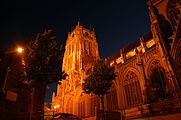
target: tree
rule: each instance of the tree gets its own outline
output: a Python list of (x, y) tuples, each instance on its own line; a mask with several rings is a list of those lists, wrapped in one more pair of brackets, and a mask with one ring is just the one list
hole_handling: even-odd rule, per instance
[(93, 67), (90, 72), (89, 72), (87, 77), (84, 79), (83, 88), (82, 88), (84, 92), (88, 94), (92, 93), (96, 95), (100, 98), (101, 102), (101, 104), (103, 112), (103, 119), (105, 119), (104, 110), (104, 98), (105, 94), (109, 93), (109, 89), (110, 89), (116, 76), (114, 72), (114, 67), (111, 66), (106, 62), (102, 60), (100, 60), (95, 62)]
[(26, 75), (29, 80), (34, 80), (32, 81), (40, 82), (44, 84), (54, 83), (58, 83), (60, 84), (59, 80), (65, 79), (66, 75), (63, 71), (62, 73), (62, 65), (64, 49), (62, 44), (58, 41), (57, 42), (56, 37), (51, 35), (52, 31), (53, 30), (48, 30), (48, 31), (41, 34), (37, 34), (35, 38), (34, 38), (27, 44), (26, 49), (25, 62), (26, 60)]
[(45, 93), (47, 84), (53, 83), (57, 83), (60, 84), (61, 80), (66, 78), (67, 74), (62, 71), (62, 65), (64, 49), (63, 45), (58, 41), (57, 41), (55, 36), (52, 36), (52, 30), (48, 30), (43, 33), (39, 34), (38, 34), (27, 43), (26, 44), (24, 57), (25, 63), (25, 75), (28, 80), (35, 89), (33, 101), (33, 106), (35, 106), (33, 109), (34, 112), (41, 111), (43, 111), (44, 100), (45, 98)]

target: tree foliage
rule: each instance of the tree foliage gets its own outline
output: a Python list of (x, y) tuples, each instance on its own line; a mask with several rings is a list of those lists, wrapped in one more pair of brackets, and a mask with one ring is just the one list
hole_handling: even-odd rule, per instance
[(116, 76), (114, 72), (114, 67), (110, 66), (109, 64), (102, 60), (100, 60), (95, 62), (93, 67), (89, 73), (88, 72), (88, 76), (84, 79), (83, 87), (82, 88), (84, 92), (88, 94), (92, 93), (96, 95), (100, 98), (103, 112), (102, 114), (102, 116), (103, 114), (102, 119), (105, 120), (104, 107), (104, 95), (108, 93), (113, 83), (113, 79), (114, 80)]
[(47, 32), (45, 31), (44, 33), (38, 34), (34, 38), (30, 40), (26, 47), (25, 61), (26, 65), (25, 70), (26, 68), (26, 75), (29, 80), (33, 80), (38, 82), (38, 81), (45, 84), (54, 83), (58, 83), (59, 81), (60, 80), (65, 79), (66, 75), (66, 73), (62, 72), (62, 64), (64, 49), (63, 45), (58, 41), (57, 41), (55, 36), (52, 36), (52, 30), (48, 30)]
[(108, 91), (112, 85), (113, 84), (113, 80), (114, 80), (116, 76), (114, 72), (114, 67), (111, 66), (107, 63), (102, 60), (100, 60), (95, 62), (93, 67), (91, 71), (90, 71), (88, 75), (84, 80), (83, 87), (83, 91), (88, 94), (91, 93), (92, 93), (99, 96), (104, 95), (108, 93)]

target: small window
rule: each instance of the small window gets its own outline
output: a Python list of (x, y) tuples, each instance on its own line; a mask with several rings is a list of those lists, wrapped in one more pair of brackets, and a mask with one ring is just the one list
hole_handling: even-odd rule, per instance
[(72, 39), (74, 36), (74, 32), (72, 35)]
[(89, 36), (88, 32), (85, 32), (85, 35), (88, 36)]

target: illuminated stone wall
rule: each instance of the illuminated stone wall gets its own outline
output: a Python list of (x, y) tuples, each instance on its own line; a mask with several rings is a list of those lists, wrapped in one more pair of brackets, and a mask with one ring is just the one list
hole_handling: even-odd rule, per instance
[[(96, 39), (95, 32), (94, 30), (88, 30), (78, 23), (74, 30), (70, 33), (68, 33), (68, 38), (67, 38), (65, 50), (63, 64), (63, 71), (65, 71), (68, 75), (67, 79), (63, 81), (62, 80), (62, 84), (58, 86), (57, 95), (54, 95), (53, 100), (53, 106), (59, 104), (61, 108), (55, 108), (58, 110), (62, 112), (75, 114), (80, 116), (84, 116), (87, 115), (88, 111), (86, 111), (86, 106), (89, 100), (90, 95), (84, 95), (88, 97), (83, 97), (81, 84), (86, 75), (86, 72), (91, 68), (94, 61), (98, 59), (99, 59), (99, 55), (98, 44)], [(77, 107), (79, 106), (80, 108)]]

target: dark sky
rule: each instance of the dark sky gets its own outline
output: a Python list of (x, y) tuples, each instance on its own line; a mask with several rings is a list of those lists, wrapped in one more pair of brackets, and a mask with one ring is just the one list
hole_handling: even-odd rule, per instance
[(136, 40), (143, 35), (149, 31), (149, 20), (148, 11), (147, 7), (146, 0), (83, 0), (1, 0), (0, 9), (1, 13), (0, 32), (0, 46), (7, 46), (18, 41), (20, 41), (37, 33), (43, 32), (46, 29), (52, 29), (57, 37), (57, 39), (65, 43), (67, 32), (72, 30), (72, 28), (76, 26), (78, 19), (80, 19), (82, 25), (88, 28), (92, 25), (95, 29), (101, 57), (104, 58), (109, 56), (116, 52), (123, 47)]

